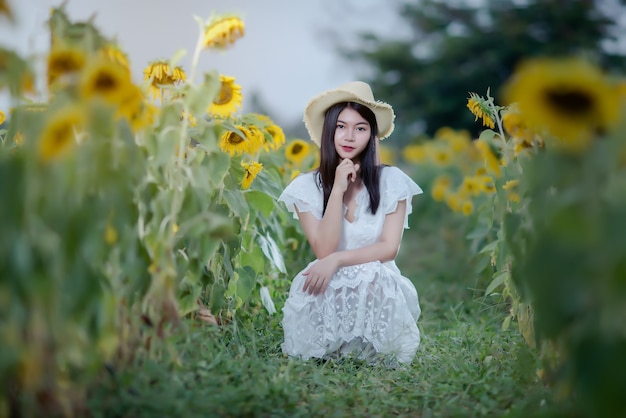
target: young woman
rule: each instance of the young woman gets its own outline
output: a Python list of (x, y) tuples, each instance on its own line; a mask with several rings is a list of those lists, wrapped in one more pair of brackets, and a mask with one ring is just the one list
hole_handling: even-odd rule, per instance
[(283, 312), (284, 341), (282, 348), (284, 353), (301, 359), (354, 357), (372, 362), (382, 360), (388, 364), (411, 362), (419, 345), (420, 333), (416, 324), (421, 312), (414, 284), (401, 274), (394, 261), (399, 249), (404, 228), (408, 228), (412, 197), (423, 192), (419, 186), (398, 168), (380, 165), (377, 151), (378, 141), (390, 135), (393, 130), (395, 114), (389, 104), (375, 100), (368, 84), (359, 81), (348, 83), (323, 93), (311, 100), (305, 109), (304, 121), (312, 140), (320, 147), (320, 164), (318, 169), (298, 176), (285, 189), (279, 198), (299, 220), (305, 235), (317, 258), (294, 278)]

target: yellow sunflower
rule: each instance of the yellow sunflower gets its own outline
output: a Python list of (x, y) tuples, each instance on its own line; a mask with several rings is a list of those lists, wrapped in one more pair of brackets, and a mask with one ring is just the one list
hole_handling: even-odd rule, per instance
[(235, 84), (235, 78), (230, 76), (220, 75), (221, 86), (219, 92), (207, 110), (207, 113), (217, 117), (228, 117), (234, 114), (241, 106), (243, 98), (240, 85)]
[(485, 175), (479, 175), (476, 177), (480, 183), (480, 185), (481, 191), (487, 194), (492, 194), (496, 191), (493, 179), (491, 176)]
[(412, 144), (407, 146), (403, 148), (402, 153), (403, 159), (409, 163), (420, 163), (425, 161), (428, 157), (428, 150), (426, 146), (421, 144)]
[(108, 223), (105, 228), (104, 239), (104, 240), (108, 245), (112, 245), (116, 243), (118, 239), (118, 233), (115, 227)]
[(245, 126), (241, 125), (234, 126), (241, 132), (241, 134), (237, 132), (233, 131), (227, 130), (221, 135), (218, 145), (222, 151), (229, 153), (231, 156), (235, 155), (239, 155), (244, 153), (248, 151), (249, 147), (248, 143), (247, 138), (250, 134)]
[(508, 180), (501, 188), (507, 192), (506, 197), (507, 195), (507, 200), (508, 200), (515, 203), (519, 203), (521, 199), (521, 197), (517, 191), (517, 188), (519, 184), (519, 180)]
[(464, 152), (470, 147), (471, 137), (468, 131), (464, 130), (459, 131), (453, 131), (442, 138), (450, 147), (453, 152), (458, 154)]
[(60, 158), (72, 149), (76, 144), (76, 136), (77, 132), (85, 123), (86, 116), (82, 107), (78, 105), (75, 105), (62, 108), (49, 117), (42, 131), (38, 144), (38, 150), (40, 158), (45, 162)]
[(295, 139), (290, 142), (285, 150), (285, 155), (288, 161), (296, 165), (300, 165), (309, 153), (311, 148), (309, 143), (301, 139)]
[(441, 185), (435, 185), (431, 190), (431, 195), (433, 199), (434, 200), (439, 202), (444, 200), (447, 192), (449, 191), (448, 187)]
[(119, 65), (123, 68), (130, 74), (130, 65), (126, 54), (117, 46), (112, 44), (109, 44), (100, 49), (100, 54), (107, 59)]
[(247, 125), (244, 133), (246, 136), (246, 141), (248, 145), (247, 152), (251, 154), (255, 154), (263, 148), (267, 142), (265, 136), (261, 130), (255, 125)]
[(615, 126), (619, 119), (619, 95), (612, 84), (599, 68), (585, 60), (578, 58), (566, 58), (562, 59), (543, 58), (525, 61), (517, 70), (504, 87), (505, 102), (517, 103), (520, 112), (531, 129), (540, 132), (544, 130), (553, 136), (555, 146), (569, 152), (582, 152), (598, 132), (605, 132)]
[(502, 187), (503, 190), (512, 190), (518, 187), (519, 181), (517, 180), (508, 180)]
[(450, 189), (451, 181), (450, 177), (444, 175), (440, 175), (434, 180), (431, 191), (431, 195), (435, 201), (443, 201), (448, 193)]
[(7, 17), (12, 21), (13, 17), (12, 11), (7, 2), (7, 0), (0, 0), (0, 15), (3, 15)]
[(470, 97), (468, 99), (467, 106), (470, 110), (475, 116), (475, 120), (482, 119), (483, 125), (492, 129), (496, 126), (494, 122), (495, 116), (492, 110), (489, 105), (488, 101), (484, 99), (478, 95), (474, 93), (470, 93)]
[(139, 111), (142, 106), (144, 102), (144, 95), (142, 90), (137, 86), (131, 83), (130, 83), (119, 103), (116, 109), (116, 118), (125, 118), (130, 119), (135, 113)]
[(267, 151), (277, 150), (284, 145), (286, 138), (284, 132), (280, 126), (274, 123), (274, 122), (269, 116), (255, 113), (251, 113), (250, 115), (255, 117), (260, 123), (260, 127), (264, 132), (265, 136), (270, 138), (270, 141), (265, 141), (263, 148)]
[(446, 166), (451, 163), (452, 157), (450, 150), (446, 148), (439, 148), (441, 149), (436, 149), (431, 153), (431, 157), (434, 163), (439, 166)]
[(474, 209), (473, 204), (471, 200), (463, 200), (461, 204), (460, 211), (464, 214), (462, 215), (468, 216), (472, 214)]
[(4, 112), (2, 111), (0, 111), (0, 125), (2, 125), (6, 120), (6, 116)]
[(21, 77), (21, 86), (22, 92), (31, 94), (35, 93), (35, 76), (33, 72), (29, 70), (25, 72), (24, 72)]
[(155, 119), (159, 112), (159, 107), (158, 107), (152, 103), (145, 101), (143, 101), (137, 111), (127, 117), (130, 124), (131, 129), (135, 132), (140, 131), (154, 124)]
[(386, 147), (381, 145), (379, 145), (378, 149), (379, 153), (380, 161), (383, 164), (390, 165), (394, 165), (395, 163), (395, 156), (394, 152), (390, 147)]
[(16, 146), (21, 146), (24, 144), (25, 140), (24, 136), (23, 136), (22, 132), (18, 131), (15, 135), (13, 139)]
[(507, 192), (507, 200), (514, 203), (519, 203), (521, 199), (521, 196), (516, 192), (511, 191)]
[(178, 66), (172, 69), (168, 61), (162, 60), (158, 60), (150, 63), (144, 70), (144, 80), (150, 80), (150, 94), (155, 100), (157, 99), (162, 100), (164, 92), (163, 91), (162, 86), (169, 85), (179, 85), (187, 80), (186, 74), (182, 68)]
[(267, 151), (279, 149), (285, 142), (286, 138), (284, 132), (281, 127), (275, 124), (271, 124), (264, 129), (272, 138), (271, 142), (266, 149)]
[(444, 199), (449, 208), (455, 212), (459, 212), (461, 209), (462, 202), (461, 197), (454, 193), (447, 193)]
[(86, 99), (99, 98), (110, 104), (118, 104), (122, 102), (128, 94), (131, 85), (130, 74), (121, 66), (106, 59), (94, 59), (85, 69), (81, 75), (80, 86), (80, 96)]
[(60, 46), (52, 49), (47, 58), (47, 65), (48, 83), (51, 87), (56, 81), (65, 76), (79, 71), (84, 67), (86, 60), (85, 54), (82, 50), (72, 47), (64, 46)]
[(257, 162), (247, 163), (242, 162), (242, 166), (243, 166), (245, 170), (244, 177), (242, 181), (242, 189), (248, 189), (255, 178), (261, 172), (263, 168), (262, 164)]
[(475, 146), (477, 147), (484, 161), (486, 169), (492, 173), (498, 178), (501, 174), (500, 162), (488, 143), (483, 140), (479, 139), (474, 141)]
[(464, 196), (475, 196), (480, 194), (483, 190), (483, 184), (480, 179), (474, 176), (465, 176), (459, 188), (459, 193)]
[(149, 126), (153, 123), (159, 108), (149, 101), (144, 100), (143, 92), (137, 85), (129, 84), (125, 94), (121, 101), (118, 105), (116, 111), (116, 119), (126, 119), (134, 133), (140, 131)]
[(213, 20), (206, 25), (203, 36), (202, 43), (205, 48), (216, 48), (221, 49), (226, 48), (232, 45), (245, 34), (245, 26), (243, 21), (237, 17), (221, 17)]

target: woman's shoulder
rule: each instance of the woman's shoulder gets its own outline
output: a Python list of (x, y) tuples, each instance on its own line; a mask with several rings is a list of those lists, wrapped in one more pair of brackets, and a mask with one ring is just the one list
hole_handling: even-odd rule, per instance
[(421, 188), (416, 184), (414, 180), (401, 169), (395, 166), (386, 165), (382, 167), (381, 176), (381, 186), (389, 190), (403, 190), (408, 189), (415, 194), (418, 194), (422, 192)]
[(317, 185), (318, 174), (317, 170), (313, 170), (303, 173), (301, 173), (294, 178), (290, 183), (290, 185), (297, 185), (301, 186), (308, 185)]
[(287, 194), (291, 194), (300, 195), (306, 194), (314, 192), (319, 189), (317, 179), (318, 175), (316, 170), (302, 173), (297, 176), (287, 185), (282, 194), (283, 196)]
[(396, 166), (387, 165), (383, 165), (381, 171), (381, 178), (386, 179), (390, 179), (405, 178), (410, 179), (410, 178), (403, 170)]

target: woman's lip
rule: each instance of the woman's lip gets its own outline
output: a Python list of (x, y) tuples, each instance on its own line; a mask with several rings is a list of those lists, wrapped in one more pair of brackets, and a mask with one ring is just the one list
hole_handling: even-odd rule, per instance
[(356, 148), (347, 146), (342, 146), (342, 148), (343, 150), (348, 152), (353, 150)]

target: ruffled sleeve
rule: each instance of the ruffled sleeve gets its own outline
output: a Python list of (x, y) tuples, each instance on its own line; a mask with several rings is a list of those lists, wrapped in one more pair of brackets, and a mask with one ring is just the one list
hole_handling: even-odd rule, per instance
[(321, 189), (317, 186), (316, 181), (317, 171), (301, 174), (295, 178), (284, 190), (279, 197), (277, 201), (284, 202), (288, 210), (293, 213), (293, 217), (297, 219), (297, 214), (295, 210), (297, 208), (299, 212), (311, 212), (316, 218), (321, 220), (323, 216), (323, 197)]
[(422, 189), (408, 176), (400, 169), (392, 166), (388, 166), (383, 169), (381, 176), (381, 190), (383, 193), (383, 207), (386, 214), (395, 212), (399, 201), (406, 200), (406, 212), (404, 224), (404, 228), (409, 228), (408, 222), (408, 218), (412, 211), (412, 197), (419, 194), (423, 193)]

